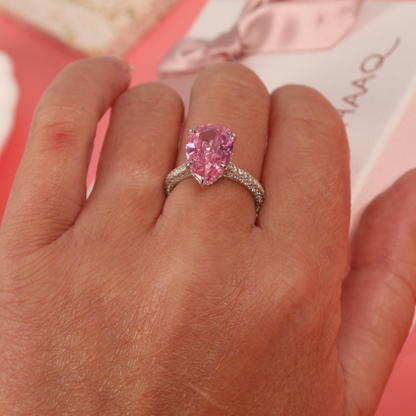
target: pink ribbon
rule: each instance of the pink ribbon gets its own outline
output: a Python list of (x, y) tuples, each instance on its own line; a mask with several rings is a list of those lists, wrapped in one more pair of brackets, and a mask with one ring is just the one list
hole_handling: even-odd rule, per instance
[(235, 26), (228, 32), (222, 34), (212, 41), (200, 39), (183, 38), (175, 45), (158, 68), (159, 75), (167, 75), (194, 72), (199, 71), (214, 63), (222, 61), (237, 61), (253, 54), (261, 53), (307, 51), (330, 48), (342, 38), (354, 24), (361, 6), (364, 0), (249, 0), (247, 5)]

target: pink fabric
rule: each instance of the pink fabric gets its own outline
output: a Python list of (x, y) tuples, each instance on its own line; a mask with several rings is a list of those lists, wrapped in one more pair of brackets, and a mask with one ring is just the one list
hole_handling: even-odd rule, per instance
[(230, 61), (239, 60), (250, 55), (258, 53), (300, 51), (322, 49), (328, 48), (336, 44), (353, 25), (364, 0), (250, 0), (235, 26), (228, 32), (224, 33), (212, 41), (200, 39), (183, 38), (173, 48), (159, 67), (158, 71), (160, 76), (199, 71), (211, 64), (222, 61)]

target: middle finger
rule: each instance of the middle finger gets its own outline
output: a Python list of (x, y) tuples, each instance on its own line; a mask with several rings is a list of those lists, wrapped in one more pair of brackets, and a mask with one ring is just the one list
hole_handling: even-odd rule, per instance
[[(249, 69), (238, 63), (224, 63), (210, 67), (200, 74), (194, 84), (191, 95), (191, 105), (180, 144), (177, 162), (178, 166), (186, 162), (185, 147), (189, 129), (194, 129), (200, 125), (212, 123), (226, 126), (237, 135), (232, 158), (233, 163), (259, 180), (262, 168), (268, 124), (270, 99), (267, 89), (258, 77)], [(221, 224), (233, 228), (240, 226), (251, 227), (255, 221), (255, 207), (252, 195), (242, 186), (229, 180), (222, 179), (210, 186), (201, 186), (193, 177), (177, 185), (167, 200), (165, 213), (185, 219), (189, 222), (194, 219), (204, 227), (208, 224)]]

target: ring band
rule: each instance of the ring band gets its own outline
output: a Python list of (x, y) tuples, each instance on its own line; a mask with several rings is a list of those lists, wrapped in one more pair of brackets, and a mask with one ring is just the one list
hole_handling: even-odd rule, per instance
[(184, 180), (193, 177), (203, 186), (208, 186), (212, 184), (222, 177), (238, 183), (247, 189), (251, 194), (255, 203), (256, 215), (258, 213), (265, 199), (265, 192), (261, 184), (250, 174), (239, 168), (230, 161), (233, 152), (233, 148), (236, 138), (236, 134), (224, 126), (213, 124), (207, 124), (188, 131), (188, 138), (186, 147), (187, 159), (189, 161), (181, 165), (170, 172), (165, 179), (164, 188), (165, 195), (168, 196), (177, 185)]
[[(252, 194), (255, 204), (256, 214), (258, 213), (264, 201), (265, 196), (265, 192), (261, 184), (252, 176), (243, 170), (239, 168), (231, 162), (229, 162), (228, 167), (222, 176), (222, 178), (233, 180), (243, 186)], [(192, 173), (189, 169), (186, 162), (170, 172), (167, 176), (165, 181), (164, 188), (165, 195), (168, 196), (175, 186), (184, 180), (193, 177)]]

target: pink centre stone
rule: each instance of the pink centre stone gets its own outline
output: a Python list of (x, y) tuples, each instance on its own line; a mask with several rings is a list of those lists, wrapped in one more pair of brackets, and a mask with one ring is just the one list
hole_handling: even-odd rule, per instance
[(227, 127), (215, 124), (206, 124), (198, 127), (188, 135), (186, 147), (187, 162), (191, 163), (190, 169), (196, 179), (201, 183), (203, 178), (203, 184), (209, 185), (218, 179), (224, 172), (224, 167), (220, 165), (227, 166), (230, 161), (232, 155), (235, 137)]

